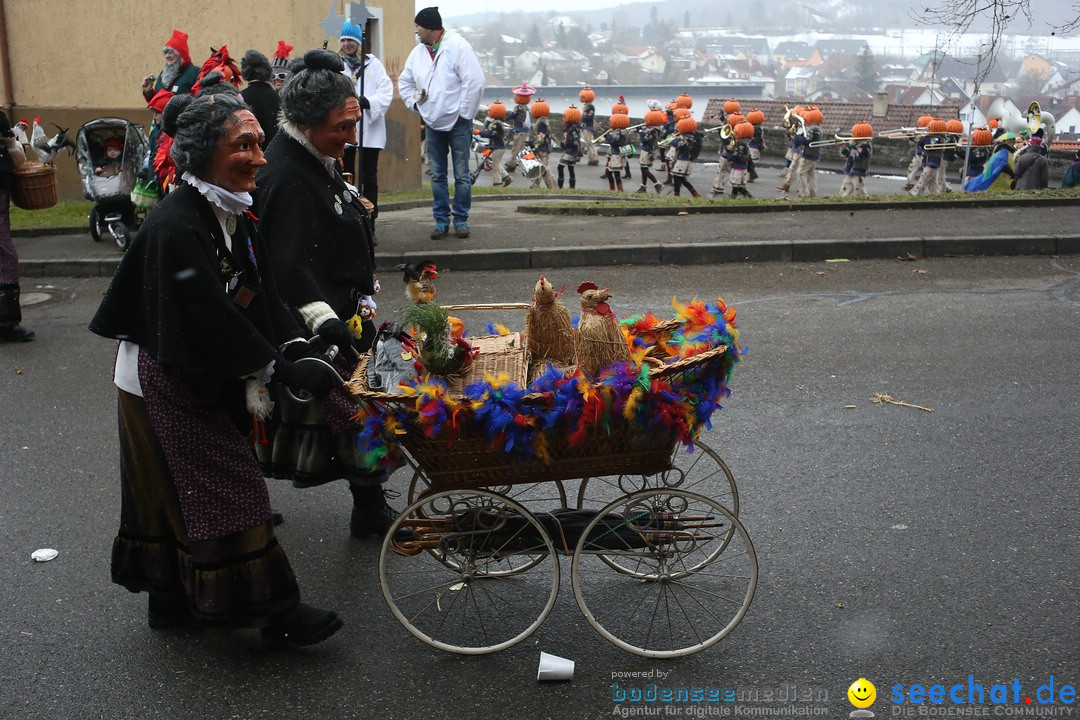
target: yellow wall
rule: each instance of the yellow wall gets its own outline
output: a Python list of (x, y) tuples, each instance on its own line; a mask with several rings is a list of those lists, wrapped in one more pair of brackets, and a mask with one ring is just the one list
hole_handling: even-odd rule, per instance
[[(6, 27), (7, 55), (12, 87), (8, 89), (0, 72), (0, 98), (11, 118), (40, 116), (44, 122), (70, 127), (72, 135), (83, 122), (101, 116), (121, 116), (149, 127), (150, 117), (140, 93), (141, 78), (161, 71), (163, 46), (175, 27), (187, 33), (192, 62), (199, 66), (213, 48), (225, 44), (238, 64), (247, 48), (256, 48), (271, 58), (280, 38), (294, 46), (293, 57), (301, 55), (306, 49), (323, 46), (324, 32), (319, 23), (327, 16), (331, 3), (325, 0), (261, 0), (256, 3), (226, 3), (207, 0), (48, 0), (0, 0), (0, 7)], [(380, 157), (380, 187), (386, 190), (420, 187), (419, 120), (396, 98), (388, 115), (388, 146)], [(414, 44), (412, 4), (393, 0), (368, 0), (367, 7), (375, 14), (382, 14), (376, 47), (394, 82)], [(65, 156), (57, 161), (59, 190), (63, 197), (82, 197), (74, 160)], [(344, 14), (345, 0), (336, 0), (335, 14)], [(337, 50), (337, 36), (333, 36), (328, 47)]]

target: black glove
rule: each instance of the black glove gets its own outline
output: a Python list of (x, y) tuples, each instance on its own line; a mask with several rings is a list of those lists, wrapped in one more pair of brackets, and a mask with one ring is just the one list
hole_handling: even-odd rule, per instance
[(364, 96), (359, 96), (358, 100), (360, 105), (362, 109), (370, 109), (370, 103), (368, 99)]
[(327, 364), (311, 360), (300, 360), (293, 362), (286, 360), (282, 357), (276, 361), (274, 367), (273, 378), (286, 385), (308, 391), (318, 399), (323, 399), (341, 383), (336, 371)]
[(352, 346), (353, 341), (353, 337), (345, 322), (340, 319), (335, 317), (324, 321), (320, 326), (317, 333), (322, 340), (329, 344), (336, 345), (340, 350), (344, 350)]
[(301, 339), (283, 345), (280, 350), (282, 355), (287, 361), (292, 362), (305, 357), (316, 357), (319, 353), (307, 340)]

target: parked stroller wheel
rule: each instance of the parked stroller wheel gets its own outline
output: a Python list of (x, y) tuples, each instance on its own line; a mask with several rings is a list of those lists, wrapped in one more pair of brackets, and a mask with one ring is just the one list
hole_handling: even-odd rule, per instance
[(126, 251), (130, 244), (130, 237), (127, 225), (120, 221), (109, 223), (109, 230), (119, 250)]
[(91, 208), (88, 218), (89, 224), (89, 231), (92, 238), (95, 242), (101, 242), (107, 233), (106, 229), (103, 222), (103, 215), (100, 211), (97, 206)]

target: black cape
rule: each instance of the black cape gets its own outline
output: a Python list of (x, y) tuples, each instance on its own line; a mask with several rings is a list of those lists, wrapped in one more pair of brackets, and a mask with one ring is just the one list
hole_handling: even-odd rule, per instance
[[(300, 335), (297, 323), (278, 295), (270, 260), (255, 223), (243, 214), (233, 237), (233, 253), (226, 252), (222, 231), (208, 201), (193, 187), (183, 184), (163, 199), (149, 215), (123, 259), (90, 325), (90, 331), (105, 337), (134, 342), (144, 349), (161, 365), (235, 379), (259, 370), (276, 357), (276, 349), (282, 342)], [(227, 290), (228, 280), (235, 275), (235, 290)]]
[(315, 301), (325, 301), (341, 319), (348, 319), (356, 312), (358, 295), (373, 295), (374, 249), (365, 210), (354, 193), (348, 190), (341, 175), (335, 170), (332, 178), (316, 157), (283, 130), (266, 149), (267, 164), (258, 171), (255, 210), (262, 233), (269, 247), (282, 296), (289, 307), (299, 307)]

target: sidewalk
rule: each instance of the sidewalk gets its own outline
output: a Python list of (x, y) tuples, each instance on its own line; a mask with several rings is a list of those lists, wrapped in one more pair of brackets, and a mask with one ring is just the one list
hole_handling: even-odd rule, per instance
[[(469, 239), (429, 240), (432, 217), (428, 203), (404, 203), (402, 207), (384, 206), (378, 222), (377, 264), (384, 274), (399, 263), (427, 258), (442, 268), (464, 271), (644, 264), (695, 265), (728, 262), (792, 261), (809, 262), (833, 258), (864, 259), (905, 256), (1057, 254), (1080, 253), (1080, 230), (1076, 222), (1076, 205), (1034, 199), (1020, 205), (965, 207), (958, 201), (954, 207), (817, 206), (806, 210), (783, 204), (761, 211), (715, 214), (698, 209), (661, 208), (664, 214), (637, 214), (646, 208), (607, 208), (602, 201), (583, 200), (581, 214), (551, 214), (564, 196), (474, 197)], [(122, 255), (111, 242), (94, 243), (87, 231), (66, 231), (59, 234), (15, 237), (22, 277), (112, 276)]]

